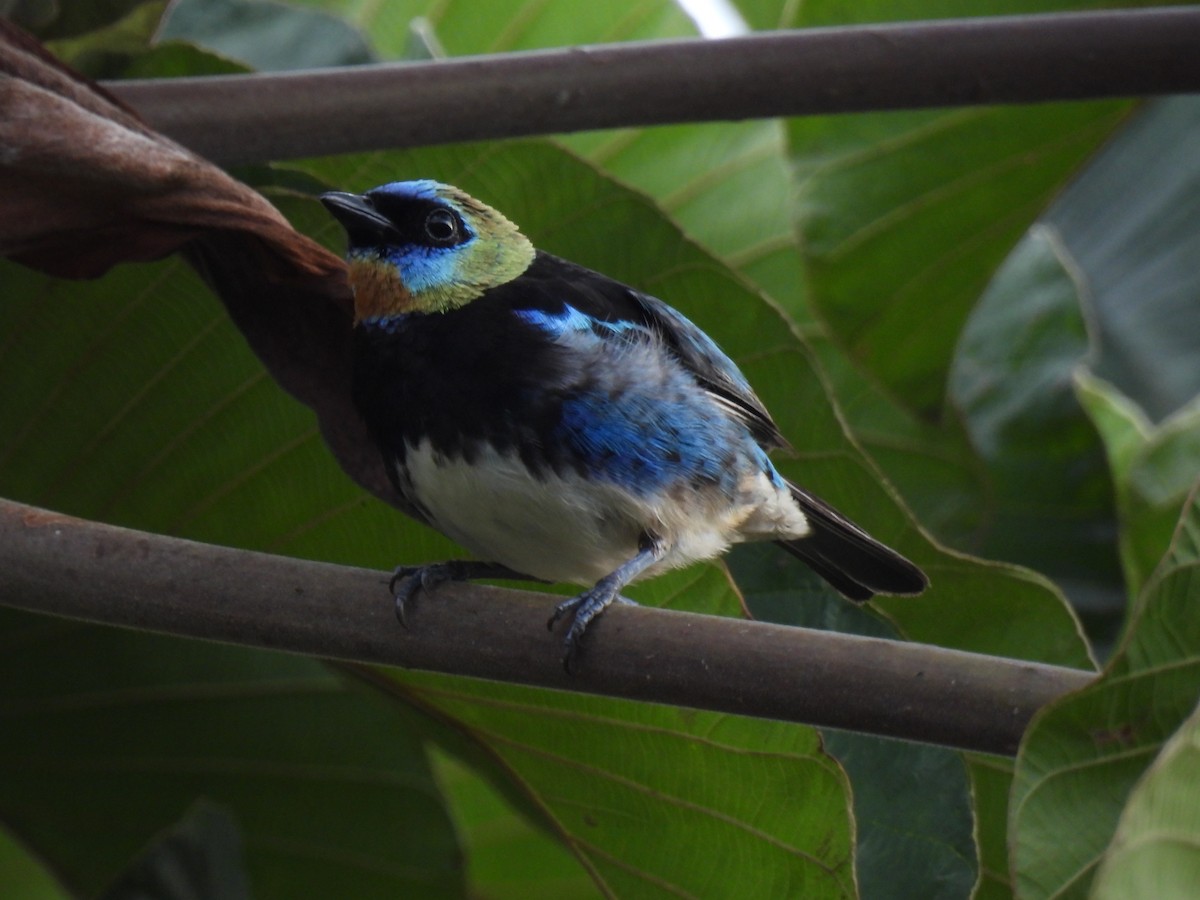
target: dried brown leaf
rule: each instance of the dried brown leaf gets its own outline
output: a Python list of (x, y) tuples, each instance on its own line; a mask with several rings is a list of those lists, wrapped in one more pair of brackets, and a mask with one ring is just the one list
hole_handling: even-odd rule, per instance
[(64, 65), (18, 27), (0, 19), (0, 254), (52, 275), (70, 278), (95, 278), (118, 263), (152, 260), (179, 251), (201, 274), (221, 299), (251, 346), (278, 382), (317, 413), (324, 436), (349, 474), (369, 490), (388, 500), (393, 492), (350, 396), (352, 303), (343, 261), (293, 228), (265, 198), (210, 163), (147, 126), (134, 111), (98, 85)]

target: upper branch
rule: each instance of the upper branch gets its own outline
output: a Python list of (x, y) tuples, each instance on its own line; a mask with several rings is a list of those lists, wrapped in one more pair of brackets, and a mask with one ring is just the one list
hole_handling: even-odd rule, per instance
[(544, 628), (553, 599), (539, 594), (468, 585), (446, 585), (411, 611), (408, 630), (396, 623), (381, 573), (207, 545), (85, 521), (0, 499), (0, 604), (97, 622), (351, 661), (388, 664), (848, 729), (1012, 755), (1032, 714), (1047, 701), (1089, 683), (1093, 673), (900, 642), (649, 608), (615, 606), (593, 624), (576, 675), (562, 672), (560, 640)]
[(233, 164), (399, 147), (630, 126), (935, 106), (1033, 102), (1200, 91), (1200, 8), (1167, 8), (816, 29), (762, 34), (722, 40), (685, 40), (585, 47), (409, 64), (390, 64), (307, 72), (118, 82), (106, 86), (137, 109), (151, 125), (217, 163)]

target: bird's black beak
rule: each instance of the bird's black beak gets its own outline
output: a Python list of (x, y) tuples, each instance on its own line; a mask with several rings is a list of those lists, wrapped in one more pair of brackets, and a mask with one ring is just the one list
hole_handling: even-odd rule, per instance
[(372, 245), (384, 242), (388, 236), (395, 234), (395, 227), (389, 219), (377, 211), (364, 196), (345, 192), (328, 192), (320, 196), (320, 200), (346, 231), (352, 245)]

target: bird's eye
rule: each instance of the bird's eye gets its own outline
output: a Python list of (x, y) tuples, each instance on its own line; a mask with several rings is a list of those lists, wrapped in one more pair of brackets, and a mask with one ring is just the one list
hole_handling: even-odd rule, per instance
[(458, 235), (458, 224), (453, 214), (447, 210), (438, 208), (429, 212), (424, 221), (424, 229), (427, 236), (436, 243), (446, 243), (451, 241)]

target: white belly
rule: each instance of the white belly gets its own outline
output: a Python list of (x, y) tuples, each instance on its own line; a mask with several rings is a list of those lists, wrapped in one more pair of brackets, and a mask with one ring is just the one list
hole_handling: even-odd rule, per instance
[(613, 485), (584, 479), (572, 471), (535, 478), (515, 455), (503, 455), (484, 445), (472, 464), (435, 454), (426, 441), (406, 453), (408, 476), (418, 502), (432, 516), (434, 526), (482, 560), (498, 562), (520, 572), (550, 581), (592, 584), (638, 554), (640, 535), (650, 531), (665, 543), (666, 556), (641, 577), (719, 555), (733, 542), (750, 536), (739, 528), (762, 517), (761, 491), (753, 501), (731, 506), (726, 499), (713, 506), (713, 498), (675, 493), (640, 499)]

